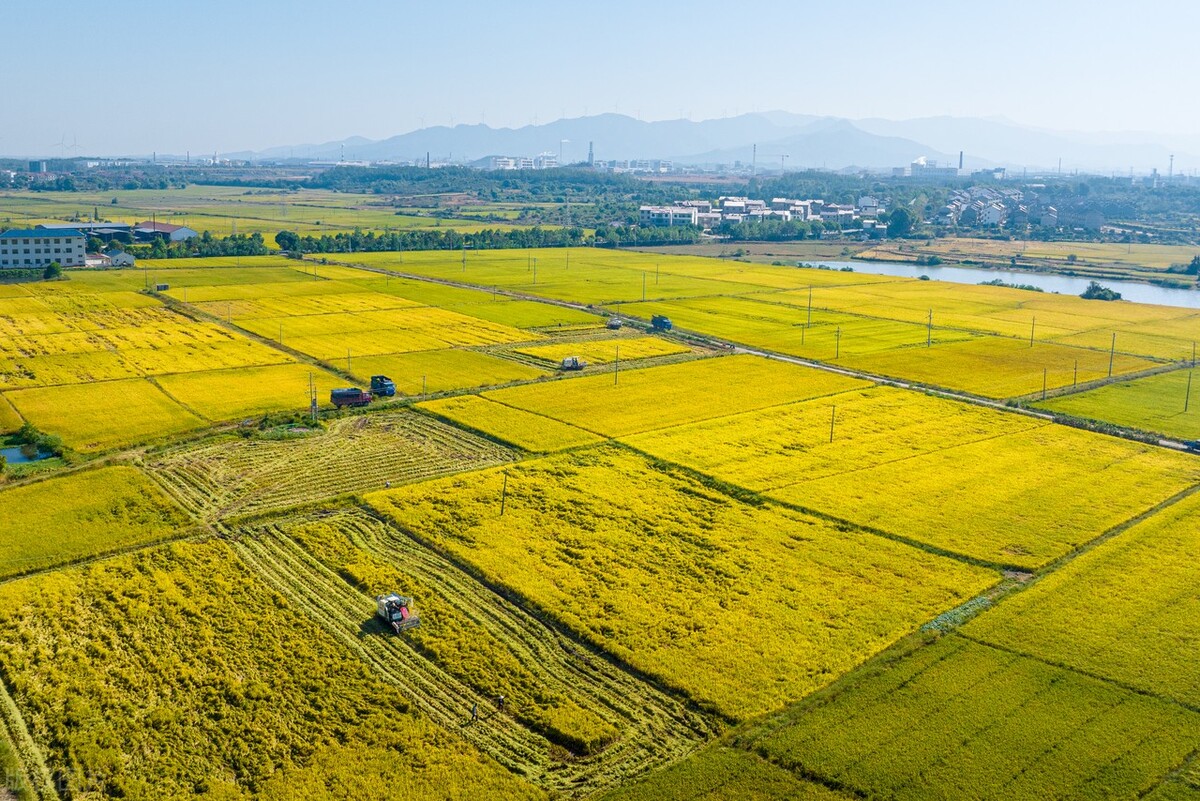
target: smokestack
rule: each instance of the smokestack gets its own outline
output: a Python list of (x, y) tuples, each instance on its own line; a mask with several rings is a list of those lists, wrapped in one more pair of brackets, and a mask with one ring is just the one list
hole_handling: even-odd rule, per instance
[(589, 140), (588, 155), (588, 161), (589, 167), (594, 167), (594, 155), (593, 142)]
[(958, 168), (961, 172), (964, 166), (964, 151), (960, 150)]

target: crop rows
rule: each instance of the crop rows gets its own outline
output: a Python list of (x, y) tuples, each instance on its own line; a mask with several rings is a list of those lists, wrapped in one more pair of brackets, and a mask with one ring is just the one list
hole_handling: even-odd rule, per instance
[[(557, 633), (494, 594), (441, 557), (358, 511), (325, 513), (238, 532), (238, 548), (253, 566), (329, 631), (352, 646), (377, 672), (398, 684), (419, 707), (447, 729), (457, 730), (501, 763), (549, 789), (579, 792), (609, 786), (689, 752), (709, 726), (674, 700)], [(424, 620), (421, 628), (397, 638), (379, 627), (363, 637), (364, 622), (374, 614), (373, 599), (348, 583), (351, 579), (368, 586), (380, 581), (403, 582), (402, 593), (421, 589), (415, 603)], [(588, 717), (603, 721), (615, 734), (587, 755), (560, 761), (550, 742), (596, 729)], [(324, 564), (298, 543), (306, 543), (328, 558), (328, 541), (320, 542), (333, 529), (336, 539), (353, 541), (348, 563)], [(536, 707), (540, 703), (559, 708), (560, 732), (547, 732)], [(505, 711), (492, 715), (497, 688), (507, 694)], [(473, 703), (485, 711), (478, 721), (464, 726)], [(384, 586), (373, 586), (369, 592), (384, 592)]]
[(1200, 495), (1193, 495), (1093, 549), (966, 626), (964, 634), (1110, 679), (1200, 708), (1200, 675), (1196, 668), (1196, 655), (1200, 645), (1200, 568), (1195, 559), (1200, 550)]
[(800, 774), (850, 789), (861, 797), (920, 799), (932, 797), (992, 799), (1058, 797), (1107, 799), (1145, 795), (1192, 752), (1200, 736), (1200, 714), (1076, 673), (949, 635), (893, 664), (880, 665), (847, 681), (845, 686), (759, 727), (741, 743)]
[(275, 511), (348, 493), (383, 487), (385, 483), (402, 484), (456, 472), (501, 464), (513, 459), (509, 450), (423, 415), (402, 411), (350, 417), (331, 423), (327, 431), (287, 440), (226, 439), (167, 452), (148, 464), (149, 469), (184, 506), (209, 519)]
[[(469, 645), (479, 640), (499, 650), (495, 664), (482, 666), (481, 675), (465, 676), (438, 663), (453, 655), (432, 653), (409, 642), (420, 630), (397, 638), (379, 628), (364, 638), (364, 624), (373, 614), (373, 599), (346, 583), (346, 567), (335, 573), (284, 533), (293, 523), (240, 532), (237, 547), (249, 564), (335, 636), (354, 650), (380, 675), (399, 686), (429, 716), (447, 729), (457, 730), (501, 763), (547, 788), (578, 791), (606, 787), (689, 751), (708, 726), (669, 698), (552, 631), (492, 593), (436, 555), (357, 512), (319, 520), (346, 532), (431, 594), (431, 613), (416, 599), (426, 629), (465, 624), (470, 632)], [(561, 761), (553, 757), (551, 742), (519, 722), (521, 695), (510, 695), (504, 712), (492, 713), (495, 695), (481, 688), (512, 659), (535, 678), (539, 697), (562, 697), (577, 715), (588, 709), (620, 727), (619, 739), (592, 757)], [(466, 724), (473, 704), (484, 710), (478, 722)], [(437, 633), (427, 639), (427, 646), (438, 646)]]
[(521, 346), (514, 351), (542, 361), (557, 364), (567, 357), (576, 356), (590, 363), (599, 364), (611, 363), (617, 359), (631, 360), (686, 353), (689, 349), (672, 341), (656, 337), (627, 337), (608, 339), (594, 339), (560, 342), (544, 345)]
[(575, 379), (526, 385), (485, 393), (486, 398), (565, 422), (606, 437), (627, 435), (695, 421), (719, 417), (868, 386), (865, 381), (790, 364), (749, 356), (733, 356), (697, 360), (624, 372), (616, 377), (602, 374)]
[(378, 798), (389, 783), (411, 797), (461, 797), (469, 788), (485, 797), (538, 797), (536, 790), (414, 710), (404, 690), (381, 678), (248, 570), (224, 541), (211, 540), (201, 543), (177, 543), (0, 585), (0, 660), (7, 689), (51, 773), (65, 780), (64, 795), (70, 798), (244, 796), (314, 798), (345, 795), (335, 788), (351, 786)]

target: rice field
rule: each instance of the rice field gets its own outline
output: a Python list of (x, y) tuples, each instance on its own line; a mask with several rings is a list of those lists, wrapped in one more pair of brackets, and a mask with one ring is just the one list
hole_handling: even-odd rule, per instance
[(22, 417), (41, 430), (60, 435), (68, 446), (83, 453), (93, 453), (202, 428), (206, 421), (183, 408), (153, 382), (145, 379), (120, 380), (12, 390), (4, 393)]
[(59, 776), (71, 797), (197, 796), (318, 798), (336, 796), (459, 798), (471, 792), (497, 798), (541, 798), (545, 795), (415, 709), (403, 690), (360, 661), (354, 652), (313, 624), (249, 571), (225, 541), (179, 543), (0, 585), (0, 657), (13, 707), (22, 711), (33, 758), (44, 759), (42, 792), (54, 796), (52, 777)]
[(618, 360), (632, 360), (687, 353), (691, 349), (672, 341), (652, 336), (640, 337), (625, 337), (609, 339), (593, 339), (562, 342), (544, 345), (523, 346), (515, 348), (514, 352), (529, 356), (556, 367), (564, 359), (577, 356), (590, 364), (608, 364)]
[(82, 471), (0, 490), (0, 571), (1, 579), (77, 560), (176, 537), (193, 532), (190, 520), (151, 480), (133, 467), (117, 466)]
[(915, 628), (939, 610), (957, 605), (995, 582), (997, 574), (869, 535), (840, 530), (817, 519), (771, 507), (750, 505), (714, 491), (693, 478), (654, 466), (642, 457), (611, 445), (522, 463), (511, 467), (366, 495), (366, 500), (399, 527), (471, 564), (490, 581), (503, 585), (580, 636), (724, 715), (740, 719), (755, 716), (810, 693)]
[(564, 422), (606, 437), (622, 436), (835, 393), (868, 385), (865, 381), (803, 367), (750, 356), (728, 356), (620, 372), (616, 377), (606, 374), (522, 386), (485, 393), (485, 398)]
[(265, 412), (282, 410), (307, 411), (309, 407), (310, 380), (319, 405), (328, 406), (330, 389), (343, 386), (346, 382), (340, 377), (310, 366), (292, 363), (272, 366), (190, 372), (162, 376), (157, 379), (158, 386), (175, 401), (190, 411), (210, 421), (220, 422)]
[(286, 439), (226, 437), (167, 450), (147, 459), (146, 466), (181, 505), (205, 520), (266, 514), (347, 495), (454, 473), (505, 464), (515, 458), (508, 449), (410, 410), (402, 409), (367, 415), (348, 416), (331, 422), (325, 430), (299, 434)]
[(439, 350), (357, 357), (351, 359), (352, 373), (365, 385), (372, 375), (386, 375), (394, 380), (398, 392), (411, 397), (453, 390), (481, 388), (537, 379), (547, 374), (541, 369), (479, 351), (455, 348)]
[[(984, 397), (997, 399), (1028, 395), (1103, 379), (1109, 376), (1110, 354), (1102, 351), (1067, 347), (1050, 343), (1037, 343), (1031, 347), (1028, 342), (1006, 338), (987, 338), (939, 345), (927, 348), (916, 347), (863, 356), (851, 356), (838, 363), (875, 374), (937, 386), (945, 386)], [(1111, 357), (1112, 375), (1119, 376), (1155, 368), (1159, 364), (1140, 357), (1116, 354)]]
[(1050, 424), (860, 471), (795, 484), (770, 492), (773, 497), (943, 549), (1001, 565), (1036, 568), (1083, 545), (1200, 481), (1200, 463), (1195, 458), (1154, 447)]
[(1193, 751), (1200, 735), (1200, 714), (1157, 698), (1140, 695), (1105, 681), (950, 635), (900, 659), (874, 666), (842, 687), (769, 722), (743, 740), (744, 745), (794, 773), (845, 788), (856, 797), (923, 798), (1095, 798), (1139, 797), (1151, 791)]
[[(1106, 422), (1121, 426), (1153, 432), (1166, 436), (1184, 439), (1200, 439), (1200, 380), (1191, 369), (1183, 369), (1124, 382), (1113, 383), (1081, 393), (1061, 396), (1039, 404), (1041, 408), (1078, 417)], [(1191, 400), (1191, 390), (1196, 391), (1196, 401)], [(1196, 385), (1189, 389), (1194, 380)]]
[(468, 395), (421, 403), (419, 407), (455, 424), (481, 433), (532, 453), (547, 453), (600, 442), (602, 438), (585, 430), (556, 420), (496, 402), (480, 396)]
[(1106, 679), (1193, 707), (1200, 705), (1200, 683), (1193, 657), (1200, 642), (1200, 599), (1195, 592), (1200, 576), (1195, 556), (1200, 546), (1200, 496), (1194, 495), (1099, 546), (968, 624), (963, 631), (969, 636)]

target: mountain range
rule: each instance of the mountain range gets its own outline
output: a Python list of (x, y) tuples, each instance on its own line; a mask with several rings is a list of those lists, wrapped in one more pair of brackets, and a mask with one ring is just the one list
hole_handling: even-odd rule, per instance
[(674, 120), (649, 122), (614, 113), (567, 119), (516, 128), (493, 128), (483, 124), (429, 127), (381, 140), (356, 137), (317, 144), (303, 144), (224, 154), (230, 158), (257, 160), (301, 159), (306, 160), (423, 161), (427, 154), (433, 161), (484, 164), (493, 156), (533, 156), (543, 153), (562, 154), (564, 163), (585, 161), (590, 143), (598, 160), (663, 159), (679, 164), (710, 165), (756, 162), (761, 168), (883, 169), (904, 166), (921, 156), (947, 164), (956, 164), (961, 150), (967, 169), (1003, 166), (1012, 169), (1057, 170), (1086, 172), (1167, 171), (1173, 153), (1177, 175), (1200, 167), (1200, 135), (1174, 137), (1146, 132), (1090, 133), (1043, 130), (993, 118), (932, 117), (898, 121), (875, 118), (855, 120), (768, 111), (700, 121)]

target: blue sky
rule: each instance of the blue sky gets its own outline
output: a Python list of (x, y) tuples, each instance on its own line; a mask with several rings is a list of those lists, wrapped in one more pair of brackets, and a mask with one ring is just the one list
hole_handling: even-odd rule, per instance
[[(1, 9), (0, 98), (24, 93), (31, 103), (0, 103), (0, 154), (55, 154), (63, 137), (82, 154), (233, 151), (361, 136), (378, 139), (426, 125), (470, 122), (509, 127), (612, 110), (646, 119), (705, 118), (771, 109), (847, 117), (998, 116), (1035, 127), (1076, 130), (1140, 130), (1200, 134), (1200, 105), (1195, 100), (1194, 36), (1200, 21), (1200, 4), (1190, 0), (1145, 0), (1131, 5), (1099, 0), (956, 2), (663, 2), (412, 2), (207, 0), (203, 3), (7, 0)], [(53, 38), (74, 48), (67, 56), (50, 52), (40, 30), (47, 28), (70, 33)]]

